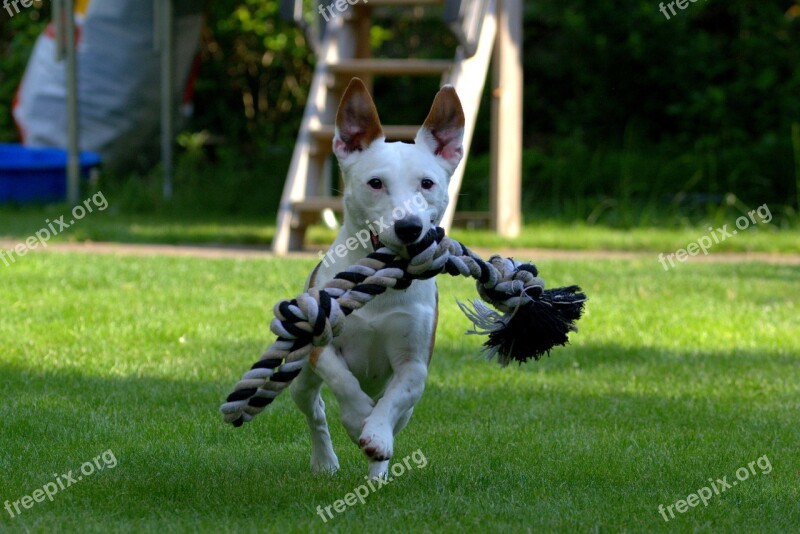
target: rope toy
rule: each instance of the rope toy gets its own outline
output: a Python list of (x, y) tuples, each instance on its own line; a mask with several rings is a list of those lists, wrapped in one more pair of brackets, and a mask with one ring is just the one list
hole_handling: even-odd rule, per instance
[(532, 358), (537, 360), (557, 345), (564, 346), (568, 341), (568, 332), (577, 330), (575, 323), (581, 316), (586, 297), (578, 286), (546, 290), (535, 265), (494, 256), (487, 262), (462, 244), (446, 236), (442, 227), (430, 230), (420, 242), (405, 247), (399, 254), (385, 245), (338, 274), (321, 289), (313, 288), (291, 300), (276, 303), (270, 329), (278, 338), (237, 384), (220, 409), (224, 421), (238, 427), (250, 421), (275, 399), (303, 369), (313, 348), (330, 344), (343, 328), (345, 318), (388, 289), (402, 290), (408, 288), (414, 280), (429, 279), (443, 272), (475, 278), (479, 296), (503, 314), (493, 311), (477, 299), (472, 302), (473, 309), (458, 301), (459, 306), (476, 327), (467, 333), (489, 335), (483, 350), (489, 359), (495, 356), (502, 367), (513, 361), (523, 363)]

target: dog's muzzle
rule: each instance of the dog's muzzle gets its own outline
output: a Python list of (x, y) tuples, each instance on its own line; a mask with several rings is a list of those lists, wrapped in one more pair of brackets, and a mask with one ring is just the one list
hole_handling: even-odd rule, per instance
[(422, 220), (417, 215), (410, 215), (402, 219), (397, 220), (394, 225), (394, 231), (398, 238), (405, 244), (410, 244), (418, 240), (422, 234), (423, 228)]

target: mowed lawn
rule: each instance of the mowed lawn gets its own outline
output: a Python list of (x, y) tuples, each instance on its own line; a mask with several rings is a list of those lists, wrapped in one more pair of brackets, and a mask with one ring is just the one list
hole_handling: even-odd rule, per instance
[[(476, 296), (471, 281), (440, 276), (441, 310), (438, 340), (425, 395), (395, 446), (396, 460), (418, 451), (428, 463), (412, 468), (324, 524), (317, 512), (365, 483), (366, 462), (339, 425), (336, 404), (326, 390), (330, 426), (342, 469), (333, 478), (310, 474), (307, 425), (286, 394), (240, 430), (222, 424), (217, 409), (233, 385), (273, 339), (268, 328), (273, 303), (300, 292), (312, 260), (221, 260), (36, 253), (0, 269), (0, 421), (0, 507), (59, 480), (66, 487), (14, 517), (0, 508), (0, 531), (19, 532), (421, 532), (620, 532), (789, 532), (800, 526), (800, 386), (799, 267), (758, 264), (684, 264), (666, 273), (656, 261), (545, 261), (537, 263), (550, 286), (580, 283), (592, 299), (572, 344), (535, 363), (503, 369), (477, 356), (482, 339), (463, 334), (471, 326), (453, 301)], [(658, 511), (724, 478), (732, 487), (666, 522)], [(116, 462), (100, 461), (71, 486), (64, 476), (109, 450)], [(742, 481), (735, 478), (749, 463), (754, 467)]]

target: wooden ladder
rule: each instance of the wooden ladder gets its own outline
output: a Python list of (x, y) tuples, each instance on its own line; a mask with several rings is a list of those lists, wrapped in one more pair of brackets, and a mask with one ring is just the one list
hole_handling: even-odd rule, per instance
[[(360, 76), (369, 86), (373, 76), (438, 76), (443, 84), (452, 83), (460, 97), (466, 118), (464, 153), (468, 154), (497, 31), (497, 14), (494, 0), (371, 0), (367, 3), (347, 4), (347, 12), (330, 18), (322, 41), (316, 45), (318, 60), (278, 211), (276, 232), (272, 247), (278, 256), (303, 248), (306, 229), (319, 221), (321, 215), (326, 209), (340, 214), (343, 210), (341, 197), (330, 195), (333, 177), (331, 147), (334, 130), (335, 115), (342, 92), (352, 76)], [(444, 18), (459, 39), (460, 45), (453, 60), (389, 59), (371, 58), (369, 39), (372, 8), (389, 5), (414, 6), (444, 5)], [(456, 170), (449, 187), (451, 201), (441, 225), (447, 230), (452, 223), (465, 166), (463, 162)], [(383, 125), (387, 141), (413, 140), (420, 125)], [(302, 0), (285, 0), (281, 10), (303, 26)]]

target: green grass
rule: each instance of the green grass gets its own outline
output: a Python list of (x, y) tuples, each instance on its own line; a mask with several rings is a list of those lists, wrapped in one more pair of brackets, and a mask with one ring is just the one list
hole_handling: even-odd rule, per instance
[[(425, 469), (413, 469), (324, 525), (314, 509), (329, 505), (363, 483), (367, 463), (339, 426), (336, 404), (326, 390), (333, 440), (343, 468), (335, 477), (315, 477), (309, 471), (309, 442), (304, 420), (285, 394), (249, 425), (237, 430), (222, 424), (216, 409), (232, 386), (272, 339), (267, 330), (273, 302), (297, 294), (312, 263), (305, 260), (216, 260), (33, 254), (0, 271), (0, 387), (4, 393), (0, 439), (0, 503), (21, 498), (110, 448), (118, 462), (13, 518), (0, 508), (0, 532), (243, 532), (372, 531), (753, 532), (788, 532), (800, 525), (799, 486), (800, 333), (796, 295), (800, 274), (796, 267), (757, 264), (687, 264), (666, 273), (653, 261), (545, 261), (538, 266), (550, 286), (580, 282), (592, 300), (571, 345), (536, 363), (504, 369), (476, 357), (481, 340), (462, 333), (470, 326), (452, 301), (474, 296), (472, 283), (441, 276), (441, 324), (426, 393), (394, 448), (397, 460), (419, 449), (428, 461)], [(665, 524), (657, 510), (707, 485), (709, 477), (734, 479), (736, 470), (766, 454), (773, 468), (768, 475), (758, 474)]]
[[(217, 215), (137, 215), (114, 213), (112, 199), (108, 211), (92, 213), (56, 237), (52, 241), (106, 241), (128, 243), (212, 244), (270, 246), (274, 233), (275, 216), (267, 215), (262, 217)], [(473, 247), (481, 246), (491, 248), (509, 247), (588, 250), (647, 251), (673, 252), (711, 233), (709, 227), (720, 228), (727, 223), (729, 230), (735, 229), (736, 214), (715, 221), (624, 228), (568, 222), (552, 219), (532, 221), (526, 225), (518, 238), (507, 239), (485, 230), (469, 230), (457, 228), (452, 231), (452, 236)], [(790, 224), (778, 225), (774, 223), (753, 225), (714, 246), (711, 252), (743, 252), (800, 253), (800, 227)], [(0, 208), (0, 239), (22, 241), (44, 226), (47, 219), (54, 219), (70, 212), (66, 206), (52, 206), (47, 208), (32, 208), (22, 209)], [(314, 226), (308, 232), (308, 245), (322, 249), (333, 240), (336, 232), (320, 226)]]

